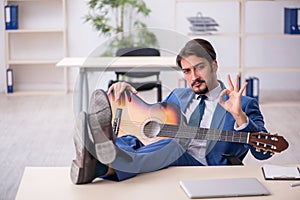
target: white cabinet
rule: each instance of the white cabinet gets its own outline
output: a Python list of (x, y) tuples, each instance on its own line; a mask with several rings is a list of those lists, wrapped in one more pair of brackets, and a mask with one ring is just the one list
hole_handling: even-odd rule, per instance
[[(300, 58), (299, 53), (300, 39), (300, 35), (294, 35), (284, 34), (284, 8), (287, 7), (291, 8), (300, 7), (300, 0), (207, 0), (175, 0), (175, 25), (176, 30), (192, 38), (200, 37), (210, 40), (215, 47), (220, 65), (220, 75), (223, 79), (226, 73), (240, 73), (242, 80), (244, 80), (248, 77), (255, 76), (260, 78), (261, 87), (267, 86), (267, 87), (275, 90), (288, 88), (295, 89), (300, 85)], [(205, 16), (213, 17), (219, 24), (219, 31), (211, 34), (205, 34), (197, 35), (191, 34), (189, 28), (190, 24), (186, 18), (191, 16), (195, 16), (199, 11)], [(281, 78), (284, 76), (285, 80)]]
[(272, 90), (299, 90), (300, 80), (300, 59), (299, 55), (300, 39), (300, 35), (284, 34), (284, 8), (293, 8), (300, 7), (300, 0), (294, 0), (258, 1), (249, 1), (251, 0), (245, 2), (245, 14), (244, 53), (244, 58), (243, 73), (245, 77), (254, 76), (259, 77), (263, 88), (265, 84)]
[(60, 92), (64, 93), (68, 91), (68, 79), (66, 69), (61, 69), (54, 67), (57, 62), (68, 54), (67, 41), (66, 0), (10, 0), (6, 1), (6, 5), (18, 5), (18, 20), (19, 27), (15, 30), (5, 30), (6, 69), (13, 69), (14, 89), (13, 93), (5, 93), (9, 95), (26, 94), (47, 94)]

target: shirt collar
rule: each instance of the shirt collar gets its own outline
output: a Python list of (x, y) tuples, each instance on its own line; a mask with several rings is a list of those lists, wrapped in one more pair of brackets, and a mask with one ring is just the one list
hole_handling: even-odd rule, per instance
[[(203, 95), (207, 96), (207, 100), (214, 100), (218, 98), (222, 90), (221, 86), (220, 85), (219, 83), (218, 86), (212, 90), (205, 94)], [(195, 96), (195, 100), (196, 99), (201, 95), (196, 94)]]

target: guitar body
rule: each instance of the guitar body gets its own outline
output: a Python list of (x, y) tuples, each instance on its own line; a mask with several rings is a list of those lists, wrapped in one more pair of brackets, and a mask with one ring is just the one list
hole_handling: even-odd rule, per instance
[(143, 101), (141, 98), (134, 94), (129, 94), (131, 99), (129, 102), (128, 96), (122, 98), (120, 102), (115, 102), (113, 97), (109, 95), (109, 98), (111, 105), (113, 117), (112, 122), (113, 124), (115, 118), (117, 109), (122, 109), (119, 127), (118, 136), (127, 135), (133, 135), (137, 137), (145, 144), (152, 143), (159, 140), (164, 137), (157, 137), (149, 138), (144, 135), (144, 128), (151, 122), (156, 122), (160, 124), (165, 124), (180, 125), (180, 120), (181, 112), (176, 104), (164, 102), (162, 103), (149, 104)]

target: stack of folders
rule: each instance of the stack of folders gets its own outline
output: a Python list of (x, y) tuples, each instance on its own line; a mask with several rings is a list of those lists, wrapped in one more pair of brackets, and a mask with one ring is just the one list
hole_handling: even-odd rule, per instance
[(5, 24), (6, 30), (9, 30), (18, 29), (18, 5), (6, 5), (5, 8)]
[(259, 101), (259, 89), (260, 91), (259, 86), (260, 88), (259, 83), (259, 79), (256, 77), (250, 77), (245, 81), (248, 83), (246, 89), (246, 95), (254, 98), (258, 101)]
[(13, 69), (7, 69), (7, 78), (6, 76), (7, 80), (7, 93), (13, 93)]
[(188, 20), (191, 24), (190, 30), (191, 30), (193, 34), (209, 34), (215, 31), (217, 31), (217, 27), (220, 25), (213, 19), (214, 18), (208, 17), (203, 16), (201, 12), (199, 12), (198, 11), (197, 16), (193, 17), (189, 17), (187, 18)]
[(264, 178), (267, 180), (296, 180), (300, 179), (300, 172), (298, 167), (292, 166), (286, 166), (274, 165), (266, 164), (262, 166), (262, 170), (264, 175)]
[(300, 34), (300, 8), (285, 8), (284, 11), (284, 33), (287, 34)]

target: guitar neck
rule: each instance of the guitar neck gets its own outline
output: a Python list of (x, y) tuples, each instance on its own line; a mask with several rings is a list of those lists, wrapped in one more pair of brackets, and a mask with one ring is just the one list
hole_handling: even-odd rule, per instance
[(206, 140), (220, 141), (229, 142), (234, 142), (248, 144), (249, 142), (249, 137), (250, 133), (246, 132), (240, 132), (225, 130), (209, 129), (205, 128), (201, 128), (189, 126), (181, 126), (166, 124), (162, 125), (161, 124), (161, 129), (159, 134), (157, 135), (160, 137), (165, 137), (188, 138)]

